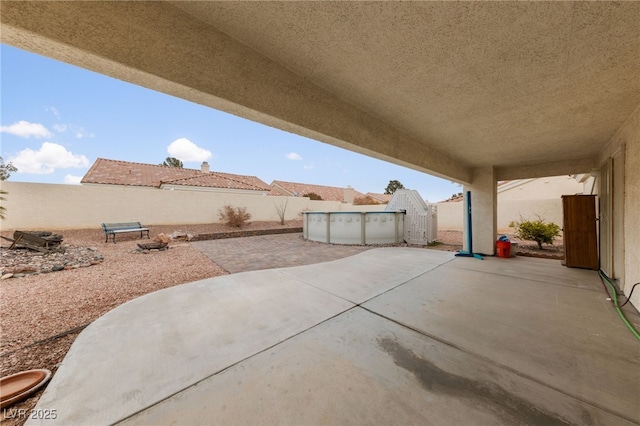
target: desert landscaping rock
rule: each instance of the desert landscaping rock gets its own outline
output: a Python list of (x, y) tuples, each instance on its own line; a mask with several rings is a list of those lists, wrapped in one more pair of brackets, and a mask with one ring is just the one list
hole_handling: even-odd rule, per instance
[(169, 238), (174, 241), (190, 241), (193, 239), (194, 235), (189, 233), (177, 231), (168, 235)]
[(33, 252), (27, 249), (21, 249), (9, 250), (5, 248), (2, 249), (2, 258), (0, 264), (0, 273), (3, 277), (11, 273), (13, 278), (19, 278), (29, 275), (41, 273), (54, 272), (65, 270), (91, 266), (101, 263), (104, 259), (103, 255), (98, 254), (95, 250), (87, 247), (70, 246), (64, 245), (64, 252), (45, 253)]

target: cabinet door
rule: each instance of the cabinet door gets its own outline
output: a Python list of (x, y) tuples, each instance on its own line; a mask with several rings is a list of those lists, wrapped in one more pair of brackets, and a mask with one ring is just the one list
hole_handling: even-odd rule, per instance
[(576, 195), (572, 196), (563, 196), (564, 237), (565, 251), (565, 262), (568, 267), (586, 268), (595, 270), (599, 269), (597, 245), (595, 196), (591, 195)]

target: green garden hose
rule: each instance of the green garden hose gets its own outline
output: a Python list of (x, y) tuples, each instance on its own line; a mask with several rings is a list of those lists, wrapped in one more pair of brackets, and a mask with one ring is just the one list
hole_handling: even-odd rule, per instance
[(610, 281), (606, 275), (600, 270), (599, 274), (604, 283), (606, 283), (612, 291), (612, 295), (611, 297), (613, 304), (617, 311), (620, 317), (625, 324), (638, 340), (640, 340), (640, 333), (636, 330), (634, 328), (629, 322), (624, 315), (622, 311), (618, 305), (617, 298), (617, 291), (614, 285)]

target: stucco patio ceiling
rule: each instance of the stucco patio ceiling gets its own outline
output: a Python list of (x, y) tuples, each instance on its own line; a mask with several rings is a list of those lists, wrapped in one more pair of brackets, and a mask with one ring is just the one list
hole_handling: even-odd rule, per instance
[[(165, 3), (56, 3), (45, 7), (37, 2), (3, 2), (3, 24), (26, 29), (62, 43), (51, 49), (47, 43), (28, 41), (24, 34), (4, 31), (2, 40), (147, 86), (341, 146), (460, 181), (470, 181), (474, 167), (497, 167), (499, 178), (532, 177), (555, 171), (566, 173), (590, 171), (597, 154), (640, 104), (640, 2), (193, 2), (177, 1)], [(156, 83), (155, 77), (177, 84)], [(145, 79), (130, 70), (144, 71)]]

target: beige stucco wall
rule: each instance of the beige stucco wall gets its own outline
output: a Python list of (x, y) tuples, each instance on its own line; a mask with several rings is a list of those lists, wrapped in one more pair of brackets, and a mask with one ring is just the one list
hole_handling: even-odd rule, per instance
[(218, 212), (226, 203), (236, 207), (245, 207), (252, 216), (251, 221), (279, 221), (275, 205), (288, 200), (285, 216), (287, 220), (300, 219), (302, 210), (323, 211), (383, 211), (385, 206), (359, 206), (331, 201), (313, 201), (303, 197), (278, 197), (262, 195), (170, 190), (162, 190), (151, 188), (107, 186), (89, 186), (25, 183), (6, 181), (1, 183), (1, 188), (8, 192), (2, 204), (7, 210), (5, 219), (0, 222), (1, 230), (26, 229), (46, 229), (53, 230), (97, 228), (104, 222), (118, 222), (139, 221), (146, 225), (219, 223)]
[(463, 231), (463, 202), (449, 202), (447, 203), (437, 203), (438, 221), (438, 230), (450, 230)]
[[(498, 195), (497, 220), (497, 227), (498, 233), (512, 232), (514, 230), (508, 227), (511, 221), (518, 221), (522, 218), (526, 220), (535, 220), (539, 216), (543, 218), (547, 223), (554, 222), (562, 227), (562, 202), (561, 198), (553, 199), (523, 200), (502, 200)], [(463, 230), (463, 202), (438, 203), (438, 230)]]
[[(474, 169), (472, 184), (463, 186), (463, 191), (471, 191), (471, 207), (472, 237), (473, 247), (468, 247), (468, 240), (466, 237), (463, 246), (465, 251), (490, 255), (495, 254), (495, 238), (497, 230), (497, 214), (496, 210), (497, 204), (497, 184), (496, 175), (494, 167), (482, 167)], [(467, 217), (465, 214), (462, 218), (466, 221)]]
[[(613, 137), (608, 145), (602, 150), (599, 162), (603, 163), (617, 151), (626, 145), (625, 154), (624, 187), (624, 217), (623, 221), (624, 237), (624, 256), (625, 262), (624, 281), (621, 285), (625, 295), (629, 294), (634, 283), (640, 283), (640, 159), (640, 105), (632, 115)], [(640, 308), (640, 287), (634, 292), (631, 302), (636, 308)]]
[(583, 194), (584, 189), (584, 185), (580, 183), (570, 176), (566, 175), (523, 180), (522, 183), (515, 186), (511, 183), (504, 184), (508, 189), (502, 190), (498, 187), (498, 197), (499, 203), (506, 200), (530, 200), (560, 198), (563, 195)]
[(509, 225), (511, 221), (532, 220), (542, 219), (547, 223), (556, 223), (562, 227), (563, 222), (562, 203), (562, 198), (547, 199), (527, 200), (503, 200), (499, 198), (498, 205), (498, 228), (499, 232), (506, 232), (510, 229)]
[[(6, 218), (0, 222), (1, 229), (66, 229), (99, 227), (101, 222), (140, 221), (146, 224), (181, 224), (218, 222), (218, 210), (226, 204), (247, 207), (254, 221), (272, 221), (279, 220), (274, 204), (287, 200), (286, 220), (300, 219), (299, 213), (304, 210), (321, 211), (382, 211), (387, 205), (360, 206), (330, 201), (313, 201), (300, 197), (282, 197), (191, 191), (175, 191), (130, 187), (41, 184), (4, 181), (0, 186), (9, 192), (3, 204), (7, 209)], [(497, 232), (506, 232), (510, 221), (522, 218), (535, 219), (538, 214), (548, 222), (562, 223), (562, 212), (561, 199), (519, 200), (505, 200), (498, 193)], [(438, 230), (463, 230), (463, 203), (438, 203)]]

